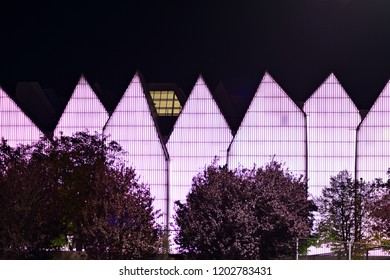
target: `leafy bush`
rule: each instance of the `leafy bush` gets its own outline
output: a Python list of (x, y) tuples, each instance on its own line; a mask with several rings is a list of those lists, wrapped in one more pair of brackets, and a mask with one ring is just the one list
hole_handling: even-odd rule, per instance
[(192, 188), (185, 203), (175, 202), (177, 206), (177, 211), (175, 219), (178, 227), (178, 234), (175, 241), (180, 245), (181, 252), (194, 258), (209, 259), (279, 259), (292, 257), (295, 253), (295, 241), (297, 237), (308, 236), (312, 226), (312, 217), (311, 212), (315, 208), (313, 203), (307, 199), (307, 186), (302, 177), (297, 178), (283, 169), (280, 163), (273, 161), (263, 168), (249, 170), (243, 169), (229, 170), (226, 166), (218, 167), (215, 162), (206, 168), (203, 173), (197, 175), (193, 180)]

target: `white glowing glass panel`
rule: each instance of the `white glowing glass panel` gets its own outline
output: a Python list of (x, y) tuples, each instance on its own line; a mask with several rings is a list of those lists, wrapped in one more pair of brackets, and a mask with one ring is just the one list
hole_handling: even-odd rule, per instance
[(357, 162), (357, 178), (362, 178), (367, 181), (371, 181), (376, 178), (380, 178), (387, 180), (388, 176), (386, 172), (390, 166), (390, 81), (385, 87), (382, 92), (361, 124), (358, 131)]
[(0, 87), (0, 137), (4, 138), (10, 146), (16, 147), (19, 144), (30, 144), (35, 141), (37, 141), (44, 135), (35, 124), (31, 120), (18, 106)]
[(305, 103), (303, 108), (307, 116), (308, 165), (309, 193), (315, 197), (320, 196), (323, 187), (328, 186), (330, 181), (330, 177), (335, 175), (342, 170), (347, 170), (354, 175), (355, 167), (356, 143), (356, 131), (361, 119), (358, 110), (333, 74), (331, 74), (328, 78)]
[(105, 127), (104, 134), (110, 136), (109, 139), (118, 142), (128, 154), (125, 159), (127, 165), (133, 167), (139, 177), (139, 181), (148, 185), (152, 195), (155, 199), (154, 204), (155, 209), (161, 210), (162, 216), (158, 222), (167, 226), (167, 208), (168, 200), (167, 191), (168, 193), (167, 178), (168, 175), (166, 158), (160, 138), (147, 101), (139, 76), (135, 75)]
[(84, 77), (81, 77), (54, 131), (54, 136), (59, 136), (61, 131), (66, 136), (71, 136), (75, 133), (81, 131), (89, 131), (89, 133), (94, 134), (95, 132), (102, 133), (103, 128), (107, 121), (109, 116), (106, 110)]
[(304, 114), (274, 80), (266, 73), (261, 82), (259, 87), (233, 140), (228, 155), (228, 163), (230, 168), (235, 168), (240, 166), (251, 168), (255, 165), (259, 167), (264, 165), (271, 161), (273, 158), (279, 162), (284, 163), (286, 168), (297, 175), (302, 175), (306, 176), (306, 131)]
[(230, 129), (219, 108), (201, 77), (200, 77), (196, 83), (175, 124), (173, 131), (167, 143), (167, 147), (170, 157), (170, 187), (171, 191), (170, 202), (172, 214), (173, 212), (173, 202), (177, 200), (184, 202), (192, 184), (192, 178), (204, 170), (205, 166), (210, 165), (215, 157), (219, 158), (219, 164), (222, 165), (226, 164), (226, 156), (228, 147), (232, 139), (232, 135)]

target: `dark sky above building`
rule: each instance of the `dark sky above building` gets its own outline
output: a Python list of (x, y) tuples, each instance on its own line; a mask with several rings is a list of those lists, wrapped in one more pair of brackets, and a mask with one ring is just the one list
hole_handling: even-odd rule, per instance
[(69, 96), (82, 71), (91, 80), (99, 83), (104, 91), (112, 95), (115, 99), (123, 93), (137, 69), (142, 73), (147, 82), (176, 82), (188, 95), (200, 72), (213, 90), (221, 80), (230, 94), (253, 95), (265, 71), (269, 71), (272, 76), (295, 101), (305, 101), (332, 71), (360, 109), (369, 109), (390, 78), (390, 0), (272, 0), (212, 1), (163, 1), (135, 0), (131, 1), (61, 1), (47, 1), (38, 4), (33, 1), (7, 1), (13, 3), (0, 4), (0, 84), (11, 93), (17, 81), (36, 81), (45, 87), (52, 88), (60, 94)]

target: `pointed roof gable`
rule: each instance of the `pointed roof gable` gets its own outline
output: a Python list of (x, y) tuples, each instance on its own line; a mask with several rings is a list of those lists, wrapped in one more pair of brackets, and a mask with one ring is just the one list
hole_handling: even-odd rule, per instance
[[(216, 107), (217, 105), (211, 93), (202, 76), (200, 74), (194, 86), (183, 107), (188, 107), (185, 109), (189, 112), (194, 112), (191, 110), (197, 109), (197, 113), (201, 112), (204, 113), (212, 113), (214, 108), (210, 107), (202, 107), (196, 108), (190, 105), (193, 105), (188, 101), (193, 100), (213, 100), (211, 101), (215, 103)], [(206, 89), (204, 90), (197, 90), (199, 89)]]
[[(291, 110), (291, 105), (295, 109), (302, 112), (302, 111), (292, 99), (287, 94), (280, 86), (272, 77), (268, 72), (265, 72), (263, 78), (260, 83), (255, 95), (250, 106), (252, 106), (253, 101), (257, 98), (273, 98), (285, 100), (287, 103), (282, 105), (285, 105), (289, 107), (288, 109)], [(271, 86), (272, 88), (270, 89), (265, 86)], [(284, 109), (282, 108), (277, 108), (280, 109)], [(266, 105), (268, 104), (263, 104)]]
[[(186, 102), (183, 107), (181, 112), (175, 124), (172, 132), (168, 141), (169, 142), (175, 132), (175, 128), (180, 127), (194, 128), (205, 127), (206, 123), (208, 128), (225, 128), (231, 130), (219, 107), (212, 95), (202, 76), (200, 75), (191, 92)], [(193, 119), (192, 115), (196, 115), (196, 119)], [(188, 121), (188, 117), (192, 118)]]
[[(134, 76), (128, 87), (116, 107), (113, 113), (107, 122), (104, 129), (105, 133), (111, 135), (117, 141), (123, 140), (130, 141), (142, 141), (143, 135), (147, 135), (152, 141), (157, 141), (160, 146), (163, 153), (164, 149), (160, 134), (150, 107), (151, 99), (149, 95), (144, 89), (140, 74), (137, 72)], [(125, 129), (120, 129), (127, 126), (129, 130)], [(138, 128), (139, 132), (135, 132)]]
[(14, 146), (18, 144), (28, 144), (34, 141), (38, 141), (43, 134), (37, 126), (33, 122), (9, 96), (5, 93), (0, 86), (0, 136), (7, 140), (9, 145)]
[[(319, 87), (309, 98), (304, 104), (303, 108), (306, 113), (310, 111), (321, 112), (359, 112), (356, 106), (333, 73), (331, 73), (328, 77)], [(336, 98), (338, 102), (333, 102)], [(321, 102), (312, 102), (315, 100), (319, 101)]]
[(304, 112), (301, 110), (266, 71), (263, 77), (237, 132), (229, 148), (229, 165), (236, 167), (242, 165), (249, 167), (254, 164), (261, 166), (275, 157), (278, 161), (285, 162), (291, 171), (303, 174), (306, 172), (305, 165), (305, 139), (306, 133)]
[[(380, 114), (382, 115), (381, 120), (381, 125), (386, 124), (386, 126), (390, 126), (390, 118), (389, 120), (390, 112), (390, 80), (389, 80), (378, 97), (369, 111), (361, 123), (359, 127), (366, 126), (374, 126), (378, 125), (376, 120), (374, 116), (374, 114)], [(386, 117), (383, 117), (384, 113), (388, 113)]]
[[(138, 73), (135, 73), (127, 88), (119, 101), (110, 118), (107, 123), (108, 126), (114, 121), (115, 114), (119, 112), (140, 111), (146, 109), (146, 103), (144, 102), (145, 96), (139, 75)], [(126, 100), (133, 99), (137, 99), (141, 98), (142, 101), (140, 105), (135, 102), (126, 102)], [(122, 120), (117, 120), (120, 121)]]
[[(286, 93), (280, 86), (272, 77), (267, 71), (265, 73), (251, 102), (243, 118), (237, 133), (239, 132), (242, 126), (246, 126), (249, 122), (253, 123), (254, 120), (250, 120), (250, 115), (269, 112), (284, 112), (293, 113), (298, 112), (304, 114), (303, 112), (297, 105)], [(256, 118), (255, 122), (260, 123), (268, 122), (271, 120), (268, 118)], [(277, 100), (277, 102), (272, 102), (273, 99)]]
[(276, 83), (269, 73), (267, 72), (266, 71), (262, 79), (261, 83)]
[(167, 224), (168, 217), (167, 204), (167, 162), (168, 154), (161, 140), (161, 137), (153, 116), (150, 105), (151, 99), (148, 93), (144, 88), (141, 75), (137, 72), (133, 77), (131, 81), (112, 114), (104, 127), (104, 134), (109, 135), (110, 139), (120, 144), (126, 153), (123, 158), (127, 166), (134, 168), (139, 180), (150, 187), (151, 196), (155, 197), (154, 204), (154, 208), (162, 211), (163, 216), (159, 221)]
[(101, 133), (103, 128), (109, 117), (108, 113), (96, 94), (83, 75), (82, 74), (67, 104), (55, 129), (54, 134), (57, 135), (62, 131), (65, 135), (71, 135), (78, 131), (88, 130), (91, 134), (95, 131)]
[[(131, 116), (131, 113), (136, 112), (146, 112), (148, 113), (145, 117), (150, 115), (151, 118), (147, 117), (145, 121), (149, 124), (154, 124), (154, 120), (152, 116), (150, 105), (150, 97), (148, 93), (144, 89), (140, 74), (137, 72), (134, 76), (120, 100), (117, 105), (112, 115), (109, 119), (106, 126), (115, 125), (122, 123), (130, 123), (138, 121)], [(117, 119), (115, 115), (120, 112), (129, 113), (127, 119), (120, 118)]]

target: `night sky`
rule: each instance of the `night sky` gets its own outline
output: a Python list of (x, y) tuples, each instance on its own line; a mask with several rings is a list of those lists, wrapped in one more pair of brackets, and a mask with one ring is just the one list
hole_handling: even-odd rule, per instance
[(121, 96), (136, 71), (140, 71), (147, 82), (176, 82), (188, 94), (201, 72), (210, 88), (214, 89), (221, 80), (229, 94), (248, 96), (253, 95), (265, 71), (269, 72), (288, 94), (296, 101), (305, 101), (326, 78), (330, 73), (334, 73), (360, 109), (369, 109), (390, 78), (390, 0), (344, 0), (196, 1), (85, 1), (81, 4), (74, 1), (52, 1), (38, 5), (32, 1), (25, 3), (19, 1), (12, 4), (0, 4), (0, 84), (12, 95), (17, 81), (36, 81), (46, 88), (52, 88), (61, 95), (69, 97), (81, 73), (85, 73), (89, 80), (99, 83), (103, 91), (117, 99)]

